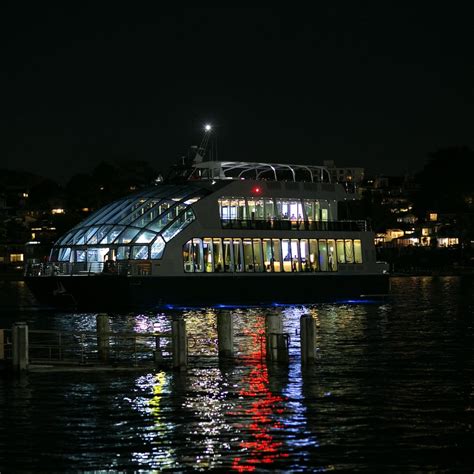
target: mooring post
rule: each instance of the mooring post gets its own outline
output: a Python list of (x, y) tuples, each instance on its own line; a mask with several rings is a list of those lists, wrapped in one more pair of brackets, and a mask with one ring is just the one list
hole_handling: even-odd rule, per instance
[(183, 370), (187, 365), (187, 343), (186, 328), (185, 319), (175, 316), (172, 321), (172, 345), (173, 365), (173, 369), (179, 370)]
[(28, 326), (26, 322), (16, 322), (12, 327), (12, 360), (13, 370), (18, 371), (25, 371), (28, 369), (29, 361), (29, 351), (28, 330)]
[(98, 356), (100, 361), (106, 361), (109, 359), (110, 343), (110, 322), (108, 314), (104, 313), (99, 313), (96, 318), (97, 338)]
[(267, 360), (279, 362), (288, 362), (289, 358), (288, 351), (287, 336), (283, 333), (282, 314), (267, 314), (265, 320), (266, 346), (266, 356)]
[(316, 323), (313, 317), (309, 314), (303, 314), (300, 319), (300, 327), (301, 349), (301, 361), (303, 365), (314, 364), (316, 357)]
[(231, 358), (234, 356), (234, 351), (233, 344), (234, 340), (233, 335), (233, 321), (232, 314), (226, 311), (224, 312), (219, 312), (217, 315), (217, 324), (218, 346), (218, 352), (220, 357)]

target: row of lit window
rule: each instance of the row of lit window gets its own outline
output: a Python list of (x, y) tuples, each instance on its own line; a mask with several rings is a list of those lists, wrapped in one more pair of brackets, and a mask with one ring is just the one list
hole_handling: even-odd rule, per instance
[(336, 201), (280, 198), (256, 198), (234, 197), (223, 197), (218, 200), (219, 204), (219, 210), (221, 219), (231, 219), (272, 220), (270, 219), (321, 221), (337, 220)]
[(339, 264), (362, 264), (361, 240), (355, 239), (296, 239), (204, 238), (194, 238), (186, 243), (183, 248), (183, 260), (185, 272), (289, 272), (300, 272), (337, 271)]

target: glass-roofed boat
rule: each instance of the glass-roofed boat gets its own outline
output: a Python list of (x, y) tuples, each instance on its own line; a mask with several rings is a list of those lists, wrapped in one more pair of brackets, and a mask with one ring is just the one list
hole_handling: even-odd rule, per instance
[(383, 296), (389, 292), (387, 265), (376, 261), (373, 235), (365, 221), (338, 220), (338, 204), (353, 198), (339, 183), (332, 183), (327, 169), (321, 166), (265, 163), (206, 161), (197, 154), (190, 163), (176, 168), (172, 177), (107, 205), (70, 230), (53, 245), (48, 264), (27, 267), (25, 280), (40, 301), (56, 305), (72, 305), (82, 308), (156, 307), (162, 305), (269, 304), (277, 303), (298, 303)]

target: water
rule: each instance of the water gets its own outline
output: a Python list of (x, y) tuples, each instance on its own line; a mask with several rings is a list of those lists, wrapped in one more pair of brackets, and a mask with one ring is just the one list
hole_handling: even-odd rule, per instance
[[(267, 308), (183, 310), (189, 328), (197, 338), (192, 354), (201, 354), (183, 374), (161, 369), (113, 372), (61, 372), (31, 373), (21, 378), (0, 377), (0, 471), (121, 470), (192, 470), (321, 472), (325, 471), (420, 472), (473, 472), (474, 464), (473, 448), (474, 372), (474, 282), (473, 278), (441, 277), (393, 278), (391, 299), (383, 303), (322, 305)], [(95, 327), (94, 315), (39, 311), (22, 282), (0, 282), (0, 327), (9, 327), (15, 320), (27, 320), (30, 327), (69, 330), (89, 330)], [(260, 349), (256, 335), (261, 328), (267, 311), (283, 313), (285, 329), (290, 335), (290, 366), (270, 366), (258, 356)], [(240, 358), (233, 364), (220, 365), (215, 356), (215, 323), (217, 311), (231, 311), (236, 324), (236, 348)], [(295, 335), (301, 313), (310, 311), (317, 320), (317, 365), (302, 370), (298, 359), (299, 341)], [(142, 331), (168, 327), (172, 311), (149, 314), (114, 315), (113, 329)]]

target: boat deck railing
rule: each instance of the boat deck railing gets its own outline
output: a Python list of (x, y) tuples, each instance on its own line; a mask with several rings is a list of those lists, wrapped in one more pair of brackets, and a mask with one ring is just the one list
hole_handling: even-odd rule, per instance
[(310, 231), (368, 231), (367, 221), (363, 220), (328, 221), (287, 220), (281, 220), (273, 219), (269, 220), (247, 219), (221, 219), (221, 228), (228, 229), (271, 230), (287, 230)]

